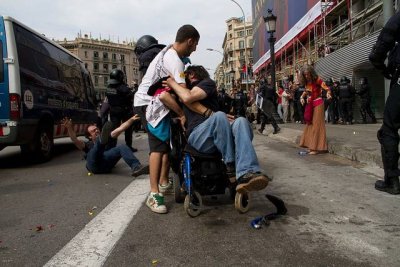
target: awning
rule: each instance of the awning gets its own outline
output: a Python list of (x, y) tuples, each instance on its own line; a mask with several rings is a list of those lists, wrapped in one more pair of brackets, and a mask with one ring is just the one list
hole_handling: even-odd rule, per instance
[[(275, 55), (279, 55), (283, 51), (285, 47), (290, 46), (296, 37), (302, 36), (304, 31), (308, 31), (313, 25), (311, 24), (314, 22), (319, 18), (320, 18), (322, 13), (321, 2), (319, 1), (316, 5), (307, 12), (288, 32), (280, 39), (276, 42), (274, 46), (275, 50)], [(258, 72), (269, 63), (271, 55), (270, 54), (270, 49), (253, 65), (253, 72), (256, 73)]]

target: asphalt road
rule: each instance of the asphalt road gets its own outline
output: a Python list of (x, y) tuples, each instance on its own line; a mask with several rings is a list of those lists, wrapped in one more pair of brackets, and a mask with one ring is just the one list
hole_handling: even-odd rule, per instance
[[(400, 196), (393, 196), (373, 190), (373, 184), (377, 178), (367, 167), (332, 155), (298, 156), (299, 149), (291, 145), (272, 140), (265, 136), (256, 135), (254, 142), (261, 166), (274, 179), (264, 191), (252, 194), (252, 208), (247, 214), (238, 214), (228, 196), (220, 196), (216, 199), (205, 199), (205, 209), (198, 218), (190, 218), (185, 212), (182, 204), (174, 203), (173, 196), (167, 196), (166, 200), (169, 213), (165, 215), (154, 214), (142, 203), (121, 236), (111, 248), (102, 263), (106, 266), (400, 266), (399, 246), (400, 242), (400, 216), (398, 210)], [(112, 174), (87, 176), (81, 155), (68, 140), (57, 144), (57, 155), (52, 161), (39, 165), (21, 164), (19, 154), (7, 148), (0, 152), (0, 266), (43, 266), (91, 222), (95, 220), (118, 195), (132, 183), (138, 182), (133, 179), (121, 160)], [(266, 193), (277, 195), (284, 200), (288, 209), (288, 214), (257, 230), (250, 227), (250, 220), (274, 211), (274, 207), (265, 197)], [(144, 161), (147, 156), (145, 135), (141, 134), (135, 144), (139, 148), (138, 157)], [(79, 260), (85, 266), (85, 257)]]

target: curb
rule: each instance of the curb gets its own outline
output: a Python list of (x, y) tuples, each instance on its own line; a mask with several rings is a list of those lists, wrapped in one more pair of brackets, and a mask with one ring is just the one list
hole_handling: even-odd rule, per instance
[[(382, 162), (381, 155), (380, 151), (370, 149), (369, 151), (366, 147), (358, 147), (338, 141), (334, 138), (328, 138), (328, 149), (329, 153), (354, 161), (360, 162), (368, 165), (375, 166), (382, 168)], [(298, 146), (301, 137), (302, 131), (284, 128), (281, 133), (274, 135), (270, 134), (267, 136), (272, 139), (284, 142), (293, 144)]]

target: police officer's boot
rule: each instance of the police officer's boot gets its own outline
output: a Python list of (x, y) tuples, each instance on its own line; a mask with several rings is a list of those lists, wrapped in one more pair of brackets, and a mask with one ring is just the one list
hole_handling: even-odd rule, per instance
[[(397, 149), (388, 149), (388, 147), (385, 148), (385, 145), (381, 143), (381, 151), (382, 159), (384, 170), (385, 175), (384, 176), (384, 180), (377, 180), (375, 183), (375, 189), (377, 190), (386, 192), (392, 194), (400, 194), (400, 190), (399, 179), (400, 172), (398, 168), (398, 163), (399, 155)], [(380, 129), (378, 132), (378, 138), (380, 142), (383, 141), (382, 136), (382, 132)]]

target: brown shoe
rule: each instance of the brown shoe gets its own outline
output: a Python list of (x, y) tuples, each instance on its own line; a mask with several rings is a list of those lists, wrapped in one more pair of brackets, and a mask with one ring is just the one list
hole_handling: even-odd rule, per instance
[(252, 191), (259, 191), (267, 187), (269, 180), (269, 179), (266, 175), (259, 173), (247, 173), (238, 179), (238, 183), (239, 183), (236, 188), (237, 193), (246, 193)]

